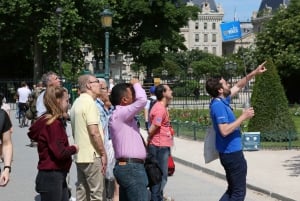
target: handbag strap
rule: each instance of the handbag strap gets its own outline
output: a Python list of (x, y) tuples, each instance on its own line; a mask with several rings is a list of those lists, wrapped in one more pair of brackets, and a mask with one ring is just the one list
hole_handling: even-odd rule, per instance
[(140, 136), (144, 145), (145, 149), (147, 150), (147, 146), (143, 137), (140, 132), (139, 134)]

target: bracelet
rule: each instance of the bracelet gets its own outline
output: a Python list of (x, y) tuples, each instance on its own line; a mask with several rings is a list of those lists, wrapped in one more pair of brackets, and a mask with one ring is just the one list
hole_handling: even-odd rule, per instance
[(9, 169), (9, 174), (11, 171), (11, 166), (4, 166), (3, 170), (7, 169), (5, 168)]

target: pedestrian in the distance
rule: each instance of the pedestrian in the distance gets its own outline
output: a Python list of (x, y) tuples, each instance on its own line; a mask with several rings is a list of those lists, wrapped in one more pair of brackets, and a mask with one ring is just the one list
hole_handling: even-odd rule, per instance
[(72, 162), (72, 155), (78, 152), (78, 146), (74, 144), (70, 146), (68, 140), (63, 121), (63, 114), (67, 111), (69, 103), (69, 97), (66, 89), (60, 86), (55, 87), (48, 87), (45, 92), (44, 97), (44, 104), (46, 108), (46, 112), (36, 120), (34, 124), (30, 128), (28, 134), (29, 138), (37, 142), (39, 147), (37, 148), (39, 157), (38, 168), (38, 173), (36, 179), (36, 190), (40, 195), (42, 201), (68, 201), (69, 197), (68, 186), (66, 181), (66, 177), (70, 169)]
[[(28, 103), (28, 98), (31, 93), (31, 91), (28, 86), (26, 82), (24, 81), (21, 82), (21, 87), (17, 89), (18, 99), (19, 117), (19, 121), (20, 125), (18, 126), (22, 127), (20, 128), (28, 126), (28, 121), (26, 117), (25, 116), (26, 111), (28, 108), (27, 101)], [(23, 115), (20, 115), (21, 114)], [(22, 118), (24, 119), (21, 119)]]
[(237, 119), (235, 116), (230, 105), (231, 98), (237, 94), (247, 83), (247, 82), (257, 75), (267, 71), (263, 63), (245, 77), (240, 80), (231, 88), (227, 82), (222, 77), (216, 78), (209, 78), (206, 82), (206, 88), (207, 92), (212, 98), (210, 105), (210, 115), (212, 119), (213, 127), (216, 133), (216, 148), (219, 153), (220, 161), (225, 171), (228, 185), (227, 190), (220, 199), (220, 201), (242, 201), (245, 199), (246, 191), (246, 184), (247, 164), (242, 149), (241, 133), (240, 126), (242, 122), (253, 117), (254, 115), (253, 107), (245, 108), (242, 114)]

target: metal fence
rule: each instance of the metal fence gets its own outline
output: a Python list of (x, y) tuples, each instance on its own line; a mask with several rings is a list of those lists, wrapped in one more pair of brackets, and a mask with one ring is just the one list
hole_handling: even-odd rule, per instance
[[(209, 103), (210, 99), (209, 95), (205, 92), (205, 79), (197, 79), (176, 80), (172, 79), (162, 79), (161, 82), (169, 85), (173, 91), (173, 99), (170, 106), (172, 108), (195, 108), (199, 109), (204, 108), (208, 108)], [(21, 82), (24, 81), (27, 83), (30, 89), (33, 89), (33, 80), (25, 79), (3, 80), (3, 78), (0, 82), (0, 90), (5, 96), (8, 103), (16, 103), (16, 97), (17, 89), (21, 86)], [(243, 106), (243, 105), (251, 95), (251, 89), (247, 90), (244, 90), (238, 94), (238, 96), (234, 97), (232, 101), (232, 105), (235, 109)], [(70, 102), (73, 102), (77, 96), (77, 87), (76, 83), (65, 82), (63, 85), (69, 90), (70, 96)], [(155, 83), (144, 83), (144, 87), (148, 95), (149, 93), (149, 88)], [(129, 82), (129, 80), (121, 79), (123, 80), (115, 80), (115, 84), (122, 82)], [(194, 93), (197, 89), (198, 95)], [(234, 81), (238, 79), (238, 78), (232, 80)]]
[[(187, 80), (175, 82), (170, 80), (162, 80), (162, 82), (168, 84), (173, 91), (173, 95), (174, 97), (170, 106), (170, 108), (177, 109), (182, 109), (182, 113), (186, 110), (193, 109), (195, 111), (208, 108), (210, 102), (210, 98), (206, 92), (204, 85), (205, 81), (204, 79), (197, 81), (189, 79), (191, 80)], [(173, 120), (172, 124), (174, 127), (177, 136), (180, 137), (189, 138), (195, 140), (203, 140), (207, 129), (207, 125), (196, 122), (189, 121), (181, 122), (177, 120)], [(0, 92), (4, 94), (12, 110), (16, 110), (16, 101), (15, 97), (17, 90), (21, 85), (22, 80), (28, 83), (29, 88), (33, 88), (33, 80), (14, 79), (16, 80), (0, 80)], [(299, 141), (296, 145), (294, 138), (300, 135), (297, 134), (284, 133), (275, 135), (280, 135), (287, 136), (284, 141), (279, 144), (271, 145), (271, 148), (287, 148), (285, 149), (294, 148), (299, 148)], [(232, 101), (232, 106), (235, 108), (241, 108), (246, 101), (251, 97), (251, 87), (242, 91)], [(71, 104), (77, 96), (77, 85), (74, 83), (64, 83), (64, 86), (70, 91)], [(144, 84), (145, 89), (149, 94), (149, 88), (153, 85), (152, 83)], [(196, 97), (193, 91), (195, 88), (199, 88), (199, 97)], [(261, 142), (261, 147), (269, 147), (268, 143)], [(115, 80), (115, 83), (127, 82), (130, 80)], [(140, 118), (142, 122), (143, 122), (143, 118), (141, 114)], [(272, 137), (276, 134), (271, 134)], [(294, 113), (296, 114), (298, 110)], [(143, 123), (140, 125), (144, 125)]]
[[(161, 80), (161, 82), (169, 85), (173, 92), (173, 99), (170, 105), (171, 108), (208, 108), (210, 101), (210, 97), (207, 93), (205, 89), (205, 84), (206, 80), (204, 76), (203, 78), (191, 78), (182, 80), (166, 79)], [(252, 93), (252, 87), (254, 82), (252, 81), (239, 93), (233, 97), (231, 104), (233, 108), (239, 108), (243, 107), (245, 103), (249, 101)], [(235, 77), (230, 79), (230, 83), (234, 83), (238, 81), (241, 77)]]

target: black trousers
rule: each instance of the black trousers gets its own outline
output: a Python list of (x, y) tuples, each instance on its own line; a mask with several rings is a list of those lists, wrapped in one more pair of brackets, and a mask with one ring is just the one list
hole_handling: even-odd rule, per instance
[(41, 201), (68, 201), (69, 199), (68, 187), (66, 181), (67, 172), (63, 171), (57, 171), (53, 170), (47, 171), (40, 170), (37, 175), (36, 180), (36, 192), (38, 192), (39, 193), (41, 197)]
[(220, 200), (221, 201), (244, 201), (246, 193), (246, 183), (247, 167), (247, 163), (245, 159), (242, 151), (239, 151), (231, 153), (225, 154), (220, 153), (220, 159), (221, 163), (224, 168), (226, 173), (226, 177), (228, 185), (227, 191), (224, 194)]

